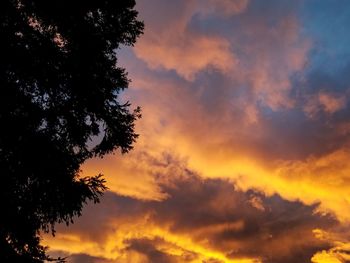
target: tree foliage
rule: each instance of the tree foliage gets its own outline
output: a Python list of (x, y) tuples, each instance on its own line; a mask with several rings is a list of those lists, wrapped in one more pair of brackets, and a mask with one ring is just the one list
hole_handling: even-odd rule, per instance
[(131, 0), (1, 0), (0, 5), (0, 85), (1, 89), (0, 102), (0, 160), (1, 182), (0, 199), (2, 203), (0, 221), (0, 262), (42, 262), (48, 258), (44, 247), (40, 245), (40, 231), (54, 231), (54, 225), (58, 222), (70, 223), (74, 216), (79, 216), (84, 203), (89, 200), (98, 202), (100, 194), (106, 189), (101, 175), (83, 178), (79, 177), (79, 168), (84, 161), (95, 156), (102, 156), (118, 148), (123, 152), (129, 152), (137, 136), (134, 131), (134, 121), (140, 116), (139, 109), (131, 111), (129, 103), (118, 103), (118, 95), (129, 83), (125, 70), (117, 66), (117, 57), (115, 51), (122, 45), (133, 45), (138, 37), (143, 31), (143, 23), (137, 20), (137, 13), (134, 9), (135, 2)]

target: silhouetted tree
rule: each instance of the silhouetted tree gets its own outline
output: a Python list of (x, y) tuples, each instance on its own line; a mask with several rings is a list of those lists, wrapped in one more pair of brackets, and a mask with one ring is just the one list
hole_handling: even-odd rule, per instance
[(42, 262), (47, 259), (46, 250), (40, 243), (40, 231), (54, 231), (54, 225), (58, 222), (71, 223), (74, 216), (79, 216), (84, 203), (89, 200), (98, 202), (100, 194), (105, 190), (104, 179), (100, 176), (79, 178), (79, 167), (86, 160), (95, 156), (102, 156), (118, 148), (123, 152), (129, 151), (137, 136), (134, 132), (134, 121), (140, 116), (139, 108), (131, 112), (129, 103), (121, 104), (117, 99), (119, 92), (128, 86), (129, 81), (123, 68), (116, 67), (117, 59), (115, 51), (122, 45), (133, 45), (143, 30), (143, 23), (137, 20), (137, 13), (134, 9), (135, 0), (0, 0), (0, 11), (0, 156), (1, 187), (0, 196), (1, 205), (0, 220), (0, 262)]

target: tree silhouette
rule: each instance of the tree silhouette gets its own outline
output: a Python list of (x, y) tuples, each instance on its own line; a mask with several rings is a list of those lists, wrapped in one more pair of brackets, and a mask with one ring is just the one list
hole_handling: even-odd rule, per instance
[(46, 248), (40, 245), (40, 231), (54, 232), (54, 225), (61, 222), (70, 223), (74, 216), (80, 216), (83, 204), (89, 200), (98, 202), (100, 196), (105, 189), (104, 180), (101, 176), (79, 178), (79, 167), (86, 160), (95, 156), (102, 157), (118, 148), (124, 153), (129, 151), (137, 136), (134, 131), (134, 121), (140, 116), (139, 109), (131, 111), (129, 103), (122, 104), (117, 100), (119, 92), (128, 86), (129, 81), (124, 69), (116, 66), (117, 58), (115, 51), (122, 45), (133, 45), (138, 37), (143, 31), (143, 23), (137, 20), (137, 13), (134, 9), (135, 2), (131, 0), (1, 0), (0, 5), (0, 124), (0, 169), (1, 173), (0, 262), (42, 262), (50, 259), (46, 254)]

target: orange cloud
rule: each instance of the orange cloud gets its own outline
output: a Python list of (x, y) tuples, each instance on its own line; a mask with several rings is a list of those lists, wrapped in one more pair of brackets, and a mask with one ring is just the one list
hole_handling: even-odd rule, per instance
[(193, 80), (196, 73), (209, 67), (213, 67), (224, 72), (228, 72), (232, 70), (238, 62), (234, 55), (230, 53), (229, 43), (225, 39), (215, 38), (207, 38), (199, 36), (193, 36), (184, 33), (177, 35), (172, 32), (168, 36), (164, 35), (159, 35), (156, 32), (152, 38), (151, 33), (149, 33), (147, 38), (144, 38), (136, 47), (136, 52), (137, 56), (146, 61), (149, 66), (154, 69), (161, 68), (177, 71), (179, 75), (183, 76), (186, 80)]
[[(199, 34), (188, 29), (188, 24), (200, 5), (194, 1), (179, 3), (180, 9), (175, 19), (171, 20), (162, 16), (162, 20), (158, 19), (154, 16), (144, 17), (146, 23), (151, 25), (156, 24), (155, 26), (146, 28), (145, 35), (138, 43), (135, 48), (136, 55), (143, 60), (153, 69), (159, 69), (174, 70), (181, 76), (188, 80), (193, 80), (196, 74), (200, 71), (208, 68), (213, 67), (224, 72), (232, 71), (238, 61), (230, 51), (230, 43), (224, 38), (217, 36), (207, 36)], [(237, 4), (229, 4), (225, 2), (218, 4), (219, 7), (224, 5), (231, 8), (229, 12), (233, 10), (239, 11), (243, 9), (244, 4), (238, 4), (242, 1), (238, 1)], [(172, 17), (171, 13), (174, 11), (171, 6), (162, 8), (161, 12)], [(149, 3), (145, 4), (142, 1), (140, 9), (147, 8), (145, 5), (149, 6)], [(207, 11), (199, 9), (201, 13)]]
[(349, 145), (348, 96), (334, 84), (320, 91), (305, 72), (313, 42), (302, 33), (303, 27), (295, 13), (300, 1), (273, 2), (262, 5), (257, 1), (234, 1), (198, 0), (178, 1), (151, 0), (138, 2), (138, 7), (146, 23), (146, 33), (134, 49), (121, 54), (120, 61), (130, 72), (133, 87), (122, 97), (143, 108), (143, 117), (137, 124), (137, 131), (140, 135), (134, 151), (124, 156), (115, 155), (88, 161), (83, 168), (84, 175), (104, 173), (110, 189), (99, 208), (87, 208), (82, 219), (68, 230), (60, 230), (57, 238), (48, 240), (52, 250), (63, 250), (77, 260), (83, 260), (84, 255), (97, 262), (240, 262), (288, 263), (303, 262), (347, 262), (348, 243), (334, 226), (345, 225), (350, 222), (349, 201), (350, 153), (347, 149)]
[(304, 108), (304, 110), (308, 116), (312, 118), (316, 117), (319, 112), (323, 111), (328, 114), (334, 114), (334, 113), (343, 109), (346, 107), (346, 98), (342, 95), (333, 94), (329, 93), (321, 92), (315, 96), (311, 97), (307, 103)]
[(123, 156), (119, 156), (111, 155), (106, 157), (102, 160), (95, 159), (89, 162), (87, 162), (83, 169), (83, 175), (89, 175), (103, 173), (108, 181), (108, 188), (112, 191), (124, 196), (128, 196), (143, 200), (155, 200), (160, 201), (167, 198), (167, 194), (162, 191), (159, 186), (154, 175), (157, 173), (163, 173), (161, 166), (156, 170), (148, 161), (142, 153), (132, 152), (127, 160), (123, 160)]
[[(163, 14), (159, 20), (147, 12), (144, 17), (146, 24), (150, 24), (145, 34), (136, 47), (135, 52), (138, 58), (144, 60), (151, 69), (157, 69), (174, 70), (182, 77), (190, 81), (194, 81), (198, 73), (213, 68), (229, 76), (241, 86), (251, 89), (250, 110), (246, 113), (254, 124), (257, 117), (255, 106), (257, 102), (262, 102), (274, 110), (285, 107), (289, 108), (294, 106), (294, 101), (289, 95), (292, 87), (290, 77), (295, 73), (303, 70), (307, 61), (307, 54), (311, 47), (311, 41), (299, 35), (300, 28), (296, 17), (284, 10), (287, 14), (278, 21), (271, 27), (267, 16), (252, 17), (248, 9), (249, 1), (211, 1), (200, 4), (194, 1), (190, 1), (184, 4), (181, 2), (177, 18), (172, 18), (173, 6), (160, 8)], [(230, 27), (231, 21), (227, 21), (226, 27), (230, 29), (221, 34), (210, 32), (197, 31), (191, 27), (192, 19), (197, 15), (204, 20), (202, 14), (212, 14), (219, 13), (223, 10), (234, 15), (242, 13), (239, 18), (245, 25), (239, 28)], [(148, 9), (141, 1), (140, 9)], [(170, 18), (163, 18), (167, 13)]]
[[(299, 202), (288, 202), (277, 196), (267, 197), (260, 193), (252, 191), (246, 193), (236, 190), (230, 182), (216, 179), (204, 180), (184, 169), (180, 175), (173, 174), (172, 180), (165, 174), (162, 186), (170, 196), (161, 202), (153, 201), (142, 201), (131, 198), (123, 197), (108, 193), (99, 207), (90, 206), (85, 209), (85, 217), (79, 220), (68, 229), (60, 225), (59, 232), (55, 238), (46, 237), (52, 250), (65, 251), (70, 255), (86, 254), (92, 257), (118, 262), (127, 262), (131, 260), (138, 262), (225, 262), (257, 263), (262, 262), (295, 262), (294, 254), (297, 250), (299, 260), (308, 260), (319, 248), (330, 249), (328, 243), (314, 236), (312, 232), (313, 227), (328, 229), (337, 223), (333, 218), (314, 213), (316, 206), (306, 206)], [(252, 199), (259, 200), (266, 210), (259, 209), (251, 203)], [(99, 220), (100, 224), (93, 224), (90, 220), (90, 215)], [(300, 235), (303, 239), (296, 239)]]
[[(307, 61), (307, 55), (311, 47), (311, 43), (309, 39), (305, 39), (299, 35), (300, 27), (296, 17), (292, 16), (285, 16), (272, 27), (268, 23), (263, 17), (257, 19), (252, 22), (247, 24), (244, 34), (248, 39), (252, 37), (251, 41), (241, 43), (242, 49), (248, 56), (248, 61), (243, 62), (247, 65), (242, 67), (238, 75), (243, 76), (242, 81), (251, 87), (255, 98), (255, 102), (260, 101), (272, 109), (277, 110), (281, 108), (289, 108), (294, 107), (294, 102), (290, 95), (292, 84), (290, 79), (292, 75), (303, 70)], [(259, 41), (254, 41), (254, 39), (259, 39)]]
[(323, 250), (318, 252), (312, 257), (311, 261), (314, 263), (344, 263), (350, 260), (349, 250), (350, 252), (350, 244), (347, 235), (348, 229), (340, 228), (335, 233), (329, 232), (319, 229), (315, 229), (314, 232), (315, 235), (318, 239), (333, 243), (333, 247), (328, 250)]

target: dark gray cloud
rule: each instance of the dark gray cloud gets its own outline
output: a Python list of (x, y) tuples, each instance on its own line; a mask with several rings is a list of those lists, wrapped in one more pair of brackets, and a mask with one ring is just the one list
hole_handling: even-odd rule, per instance
[(148, 262), (158, 262), (171, 263), (184, 262), (188, 262), (193, 259), (195, 255), (188, 253), (185, 254), (181, 256), (178, 256), (170, 255), (161, 251), (157, 249), (155, 245), (157, 244), (166, 243), (161, 238), (157, 238), (152, 240), (144, 238), (140, 239), (138, 239), (126, 240), (125, 242), (127, 245), (127, 250), (135, 251), (144, 255), (147, 257)]
[[(262, 258), (264, 263), (296, 262), (303, 263), (309, 262), (313, 254), (322, 249), (328, 249), (331, 245), (314, 237), (312, 230), (316, 228), (329, 229), (338, 223), (331, 215), (322, 215), (314, 212), (318, 205), (306, 205), (297, 201), (287, 201), (276, 195), (268, 197), (258, 192), (251, 190), (244, 192), (235, 189), (234, 183), (221, 179), (202, 179), (185, 169), (182, 175), (175, 175), (171, 180), (167, 177), (162, 186), (164, 191), (168, 193), (169, 198), (163, 201), (141, 201), (107, 192), (98, 206), (86, 206), (83, 218), (78, 219), (68, 230), (59, 226), (59, 232), (66, 231), (80, 235), (87, 240), (103, 243), (110, 233), (118, 230), (118, 223), (131, 222), (148, 214), (150, 222), (161, 228), (170, 225), (170, 233), (190, 235), (194, 243), (203, 243), (206, 239), (207, 246), (216, 251), (220, 251), (232, 259), (245, 257)], [(145, 256), (149, 262), (163, 263), (168, 262), (190, 262), (197, 254), (182, 247), (182, 257), (171, 255), (159, 249), (160, 245), (174, 246), (165, 239), (158, 237), (151, 239), (140, 234), (140, 238), (124, 239), (126, 247), (124, 253), (134, 251)], [(71, 260), (90, 262), (98, 262), (93, 258), (83, 255), (74, 255)]]

